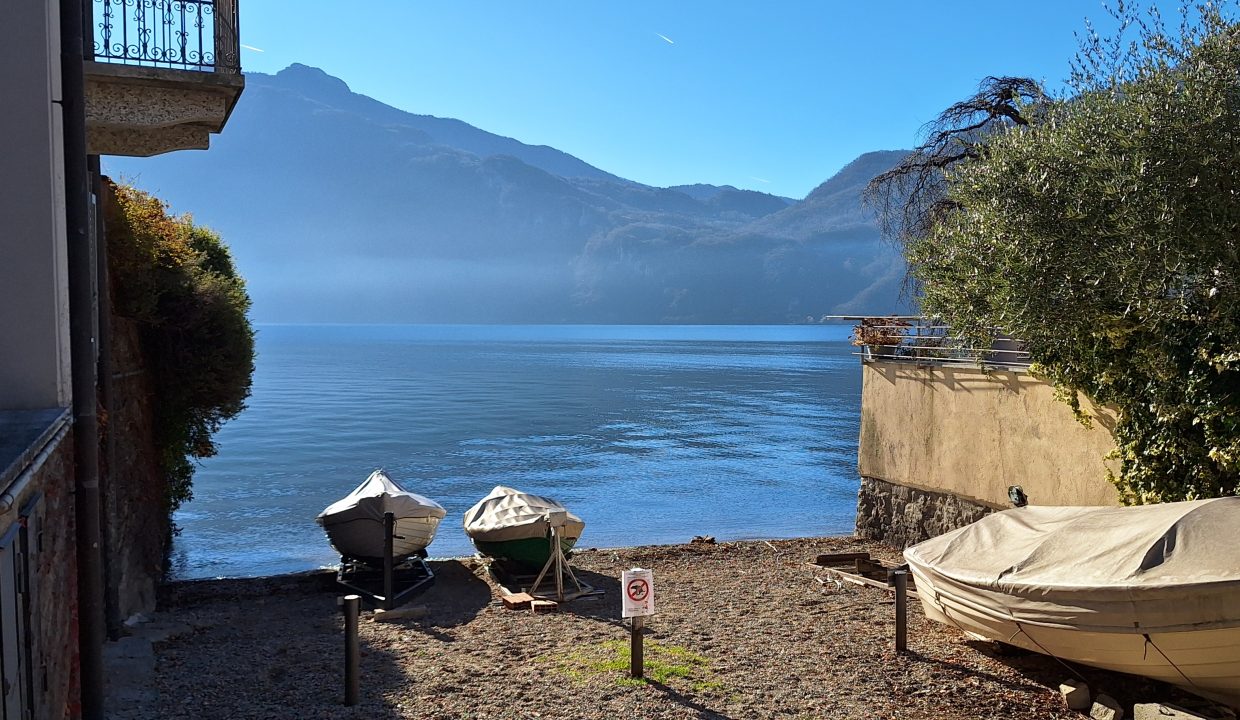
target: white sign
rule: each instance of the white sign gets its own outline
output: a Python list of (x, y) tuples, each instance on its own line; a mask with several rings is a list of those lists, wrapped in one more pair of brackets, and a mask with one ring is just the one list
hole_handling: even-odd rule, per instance
[(622, 572), (621, 580), (622, 600), (622, 618), (634, 617), (649, 616), (655, 614), (655, 602), (653, 576), (652, 570), (635, 568)]

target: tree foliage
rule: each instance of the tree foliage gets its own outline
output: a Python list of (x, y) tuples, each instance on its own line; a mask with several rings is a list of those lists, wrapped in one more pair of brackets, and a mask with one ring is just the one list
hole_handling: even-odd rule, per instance
[(140, 323), (144, 355), (153, 376), (155, 395), (155, 438), (168, 488), (167, 496), (172, 510), (190, 498), (194, 459), (215, 455), (213, 436), (225, 421), (239, 414), (250, 391), (254, 354), (254, 334), (247, 315), (251, 302), (226, 246), (214, 232), (194, 224), (188, 216), (170, 217), (160, 199), (126, 185), (111, 185), (113, 202), (105, 209), (115, 313)]
[(1110, 39), (1088, 32), (1074, 65), (1067, 98), (1041, 102), (1035, 122), (1009, 122), (977, 139), (966, 156), (948, 164), (939, 176), (939, 209), (929, 223), (901, 225), (899, 233), (925, 312), (941, 317), (971, 342), (988, 343), (997, 327), (1024, 340), (1037, 365), (1079, 413), (1078, 391), (1120, 411), (1114, 431), (1121, 468), (1114, 480), (1125, 502), (1145, 503), (1240, 493), (1240, 267), (1240, 30), (1227, 12), (1209, 3), (1186, 11), (1177, 32), (1168, 31), (1155, 10), (1142, 13), (1122, 5), (1115, 11), (1121, 29)]

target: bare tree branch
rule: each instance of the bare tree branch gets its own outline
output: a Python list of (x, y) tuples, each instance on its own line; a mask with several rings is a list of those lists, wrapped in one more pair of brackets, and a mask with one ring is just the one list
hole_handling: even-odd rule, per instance
[[(959, 206), (946, 198), (944, 173), (957, 163), (978, 157), (983, 150), (986, 138), (996, 132), (1014, 127), (1029, 126), (1040, 119), (1049, 100), (1040, 84), (1032, 79), (1015, 77), (987, 77), (979, 85), (977, 93), (949, 107), (923, 128), (924, 141), (895, 167), (871, 180), (864, 193), (865, 203), (876, 211), (880, 229), (885, 237), (903, 247), (912, 239), (924, 237), (933, 226)], [(917, 296), (918, 290), (907, 277), (904, 290), (907, 295)]]

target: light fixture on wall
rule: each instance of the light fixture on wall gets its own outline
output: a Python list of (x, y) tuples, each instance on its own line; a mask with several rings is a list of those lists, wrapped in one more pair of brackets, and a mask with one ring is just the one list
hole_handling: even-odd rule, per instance
[(1022, 488), (1018, 485), (1013, 485), (1008, 487), (1008, 496), (1014, 507), (1025, 507), (1028, 503), (1028, 498)]

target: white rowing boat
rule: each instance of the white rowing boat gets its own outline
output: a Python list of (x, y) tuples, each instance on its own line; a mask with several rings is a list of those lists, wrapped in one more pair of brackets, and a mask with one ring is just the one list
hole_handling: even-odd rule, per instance
[(1240, 554), (1235, 545), (1240, 533), (1240, 497), (1118, 508), (1080, 507), (1027, 507), (1004, 511), (904, 550), (927, 616), (977, 637), (1000, 641), (1063, 659), (1111, 670), (1147, 676), (1240, 707)]
[(445, 509), (433, 500), (406, 490), (394, 481), (383, 470), (376, 470), (360, 485), (348, 495), (329, 506), (318, 515), (316, 520), (325, 530), (331, 543), (341, 555), (370, 564), (381, 564), (384, 553), (385, 534), (384, 519), (386, 513), (393, 513), (395, 521), (393, 556), (398, 561), (425, 549), (432, 541), (440, 522), (446, 514)]

